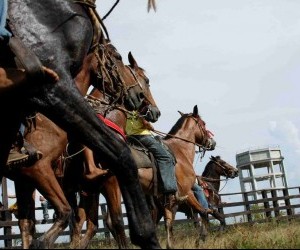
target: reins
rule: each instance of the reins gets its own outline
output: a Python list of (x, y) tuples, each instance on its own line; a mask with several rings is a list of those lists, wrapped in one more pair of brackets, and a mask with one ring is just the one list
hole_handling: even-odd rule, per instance
[(157, 130), (153, 130), (153, 132), (159, 135), (164, 136), (169, 136), (174, 138), (179, 139), (186, 142), (191, 143), (199, 147), (200, 148), (204, 149), (202, 150), (206, 150), (209, 148), (207, 148), (202, 145), (187, 139), (180, 137), (167, 133), (162, 132)]

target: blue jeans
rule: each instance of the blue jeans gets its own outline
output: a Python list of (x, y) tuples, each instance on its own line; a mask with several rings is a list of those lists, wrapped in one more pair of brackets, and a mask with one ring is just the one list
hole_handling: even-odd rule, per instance
[(163, 193), (175, 193), (177, 190), (177, 183), (175, 175), (175, 160), (171, 153), (163, 146), (161, 142), (156, 139), (151, 135), (134, 135), (133, 137), (140, 141), (153, 155), (156, 160), (158, 167), (158, 171), (160, 174), (161, 179), (163, 186)]
[(0, 3), (0, 39), (4, 37), (10, 37), (11, 35), (11, 33), (5, 29), (6, 22), (7, 10), (8, 4), (7, 0), (1, 0)]
[(203, 190), (201, 186), (195, 183), (193, 187), (192, 188), (193, 191), (195, 196), (198, 201), (204, 208), (208, 209), (208, 203), (205, 195)]

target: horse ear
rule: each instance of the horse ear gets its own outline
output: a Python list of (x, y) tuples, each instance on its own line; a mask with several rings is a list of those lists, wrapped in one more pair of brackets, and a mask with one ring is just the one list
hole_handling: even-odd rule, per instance
[(210, 159), (212, 160), (216, 160), (214, 156), (211, 155)]
[(131, 52), (129, 52), (128, 55), (128, 59), (131, 67), (135, 69), (139, 68), (138, 67), (138, 65), (133, 56)]
[(199, 115), (198, 113), (198, 109), (197, 105), (195, 105), (193, 111), (193, 116), (195, 117)]
[(181, 116), (185, 115), (184, 114), (183, 112), (179, 111), (178, 111)]

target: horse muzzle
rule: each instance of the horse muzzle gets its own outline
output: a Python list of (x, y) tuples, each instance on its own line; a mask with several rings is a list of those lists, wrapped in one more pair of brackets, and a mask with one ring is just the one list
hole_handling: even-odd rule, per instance
[(212, 138), (208, 139), (207, 142), (206, 149), (210, 151), (214, 150), (216, 146), (216, 141)]
[(157, 121), (161, 114), (160, 110), (155, 106), (149, 105), (148, 105), (146, 110), (147, 111), (141, 114), (145, 116), (143, 117), (148, 121), (153, 123)]

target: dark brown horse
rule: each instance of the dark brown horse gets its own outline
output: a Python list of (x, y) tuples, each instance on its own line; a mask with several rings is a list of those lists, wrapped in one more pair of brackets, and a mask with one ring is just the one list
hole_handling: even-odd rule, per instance
[[(78, 209), (76, 202), (71, 202), (77, 214), (77, 220), (73, 222), (73, 227), (71, 245), (72, 248), (87, 248), (89, 242), (95, 234), (98, 227), (98, 222), (99, 194), (102, 193), (106, 199), (108, 207), (107, 225), (117, 242), (119, 248), (127, 248), (127, 243), (122, 215), (121, 202), (121, 195), (118, 183), (116, 177), (111, 173), (97, 181), (87, 180), (83, 178), (84, 167), (83, 166), (84, 158), (83, 154), (76, 154), (71, 158), (71, 162), (68, 164), (62, 181), (64, 189), (70, 199), (74, 198), (74, 193), (80, 191), (80, 203)], [(87, 99), (98, 113), (105, 116), (105, 121), (112, 121), (119, 129), (115, 132), (121, 137), (123, 137), (128, 111), (124, 105), (110, 105), (106, 103), (104, 92), (94, 88), (91, 92)], [(155, 122), (161, 114), (158, 109), (150, 91), (149, 81), (145, 74), (143, 69), (139, 67), (131, 53), (128, 58), (130, 63), (129, 67), (142, 87), (145, 100), (141, 108), (141, 114), (146, 116), (149, 121)], [(87, 220), (87, 229), (85, 234), (81, 237), (82, 225)], [(100, 158), (96, 156), (96, 162), (100, 162), (104, 168), (107, 163)], [(95, 164), (93, 157), (85, 164)], [(75, 177), (78, 181), (74, 182)], [(115, 130), (116, 126), (112, 126)]]
[[(32, 167), (27, 169), (26, 168), (21, 170), (22, 175), (34, 176), (36, 173), (35, 166), (36, 166), (49, 174), (44, 176), (40, 179), (41, 187), (38, 188), (42, 194), (47, 197), (47, 193), (43, 193), (43, 189), (51, 194), (49, 200), (56, 210), (57, 217), (53, 226), (43, 239), (50, 247), (58, 235), (68, 224), (61, 224), (65, 216), (60, 216), (65, 214), (69, 206), (69, 204), (64, 197), (61, 189), (57, 184), (52, 170), (51, 172), (51, 166), (55, 165), (57, 160), (64, 150), (67, 144), (67, 135), (63, 130), (58, 127), (51, 121), (41, 114), (37, 114), (34, 121), (34, 125), (29, 132), (27, 130), (26, 139), (34, 145), (46, 155)], [(121, 56), (117, 52), (111, 44), (101, 44), (101, 49), (100, 53), (90, 53), (85, 60), (81, 71), (76, 78), (76, 84), (81, 93), (85, 94), (90, 86), (90, 82), (96, 83), (97, 87), (101, 89), (105, 88), (105, 93), (110, 96), (111, 100), (107, 100), (111, 103), (123, 101), (126, 92), (119, 88), (119, 92), (114, 92), (117, 87), (125, 89), (130, 89), (131, 93), (135, 89), (140, 90), (141, 87), (128, 67), (123, 64)], [(23, 247), (27, 248), (31, 245), (34, 228), (34, 211), (26, 219), (20, 219), (20, 228), (22, 233)], [(34, 183), (23, 183), (16, 179), (16, 192), (22, 194), (18, 201), (20, 213), (24, 213), (22, 201), (33, 200), (29, 198), (35, 187)], [(34, 210), (34, 202), (30, 202), (32, 212)], [(104, 78), (99, 78), (102, 74)], [(136, 92), (140, 95), (140, 91)]]
[[(221, 181), (228, 181), (228, 177), (232, 179), (238, 176), (238, 169), (234, 167), (225, 161), (219, 156), (211, 156), (209, 161), (206, 165), (201, 177), (197, 175), (198, 183), (201, 183), (207, 198), (208, 202), (213, 209), (212, 214), (210, 214), (220, 221), (220, 230), (223, 231), (225, 227), (225, 219), (224, 214), (222, 214), (216, 209), (221, 205), (221, 200), (219, 194)], [(199, 224), (199, 220), (198, 213), (186, 204), (181, 204), (177, 210), (186, 214), (188, 218), (193, 218), (196, 228), (201, 230), (201, 225)], [(199, 242), (197, 239), (196, 244), (198, 248)], [(226, 179), (221, 180), (221, 176), (225, 177)]]
[[(99, 31), (97, 25), (93, 25), (87, 13), (95, 15), (93, 1), (83, 1), (89, 5), (83, 5), (67, 0), (45, 0), (41, 1), (27, 0), (9, 0), (9, 9), (10, 26), (13, 33), (21, 39), (23, 43), (35, 53), (44, 65), (58, 73), (60, 80), (55, 84), (38, 84), (24, 92), (16, 92), (12, 95), (1, 98), (1, 117), (5, 117), (5, 122), (1, 122), (0, 137), (0, 164), (4, 167), (11, 144), (20, 125), (20, 121), (27, 112), (34, 111), (40, 112), (49, 118), (68, 133), (69, 138), (83, 143), (99, 154), (108, 162), (118, 179), (128, 214), (131, 239), (133, 243), (146, 248), (160, 248), (146, 201), (139, 184), (136, 165), (130, 153), (130, 149), (125, 142), (116, 137), (96, 115), (92, 109), (86, 102), (77, 88), (73, 80), (80, 70), (84, 59), (93, 44), (94, 31)], [(41, 190), (40, 179), (49, 174), (40, 166), (35, 166), (35, 176), (31, 180)], [(0, 65), (4, 67), (12, 65), (8, 58), (12, 58), (1, 45), (1, 54)], [(47, 199), (51, 199), (50, 190), (42, 190)], [(63, 216), (70, 215), (70, 208), (66, 206)], [(51, 233), (47, 239), (49, 243), (54, 240)], [(21, 218), (27, 219), (28, 214), (20, 214)], [(26, 182), (26, 178), (22, 177), (21, 181)], [(61, 228), (65, 227), (65, 223), (61, 223)], [(44, 247), (49, 247), (48, 243)]]

